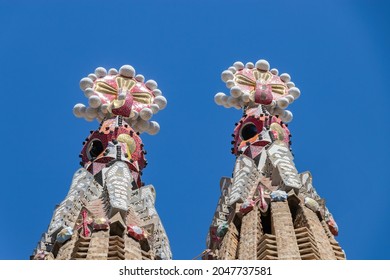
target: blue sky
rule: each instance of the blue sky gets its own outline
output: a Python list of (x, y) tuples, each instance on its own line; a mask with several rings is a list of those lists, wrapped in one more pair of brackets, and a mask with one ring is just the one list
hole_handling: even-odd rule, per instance
[(390, 132), (388, 106), (389, 48), (389, 4), (385, 1), (188, 1), (10, 1), (0, 0), (0, 90), (4, 131), (0, 139), (2, 149), (0, 211), (2, 218), (0, 229), (0, 259), (27, 259), (47, 227), (56, 204), (61, 202), (67, 193), (73, 174), (79, 167), (79, 154), (83, 140), (99, 125), (73, 117), (72, 110), (74, 104), (87, 101), (79, 87), (79, 80), (99, 66), (110, 68), (130, 64), (148, 79), (156, 80), (168, 101), (167, 108), (155, 116), (162, 129), (156, 136), (143, 135), (149, 165), (144, 171), (143, 181), (154, 185), (157, 192), (157, 207), (171, 243), (174, 259), (191, 259), (204, 250), (206, 236), (219, 196), (219, 179), (232, 173), (235, 158), (230, 153), (230, 136), (241, 113), (237, 110), (217, 106), (213, 100), (215, 93), (228, 90), (220, 78), (220, 73), (236, 61), (253, 62), (263, 58), (280, 71), (289, 73), (303, 95), (290, 108), (295, 117), (290, 125), (296, 166), (299, 172), (310, 170), (318, 193), (325, 199), (339, 226), (339, 241), (349, 259), (390, 259), (389, 221), (390, 203), (388, 188)]

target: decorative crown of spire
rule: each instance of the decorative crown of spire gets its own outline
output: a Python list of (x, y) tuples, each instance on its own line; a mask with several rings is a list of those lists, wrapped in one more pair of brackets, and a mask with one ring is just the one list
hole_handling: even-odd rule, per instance
[(162, 96), (162, 92), (157, 87), (157, 83), (153, 80), (144, 81), (144, 76), (140, 74), (136, 75), (135, 70), (131, 65), (124, 65), (118, 71), (112, 67), (108, 72), (105, 68), (101, 67), (96, 68), (95, 72), (81, 79), (80, 83), (80, 87), (88, 99), (89, 107), (87, 107), (83, 104), (79, 103), (74, 106), (73, 112), (76, 117), (83, 118), (88, 121), (92, 121), (96, 118), (100, 123), (103, 119), (118, 116), (122, 116), (126, 122), (130, 124), (135, 131), (141, 132), (146, 132), (152, 135), (156, 134), (160, 128), (158, 123), (150, 120), (154, 114), (166, 107), (167, 102), (166, 98)]
[(283, 122), (287, 123), (291, 121), (293, 116), (289, 110), (285, 110), (294, 100), (298, 99), (300, 95), (300, 91), (291, 80), (290, 74), (285, 73), (278, 75), (278, 70), (274, 68), (270, 70), (270, 64), (265, 60), (261, 59), (254, 64), (251, 62), (244, 64), (239, 61), (235, 63), (221, 74), (222, 79), (230, 90), (230, 96), (221, 92), (216, 94), (214, 99), (217, 104), (229, 108), (233, 107), (237, 109), (246, 109), (260, 105), (264, 105), (270, 114), (279, 116)]

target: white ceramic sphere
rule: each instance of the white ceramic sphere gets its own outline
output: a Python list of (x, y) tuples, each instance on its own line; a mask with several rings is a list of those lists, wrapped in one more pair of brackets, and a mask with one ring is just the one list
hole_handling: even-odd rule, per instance
[(222, 106), (223, 105), (225, 105), (228, 101), (228, 96), (227, 95), (223, 95), (221, 99)]
[(89, 87), (84, 90), (84, 95), (88, 98), (96, 93), (94, 91), (92, 88)]
[(150, 80), (146, 81), (145, 85), (151, 90), (153, 90), (157, 88), (157, 86), (158, 86), (156, 81), (154, 80)]
[(295, 99), (294, 98), (292, 95), (288, 94), (288, 95), (284, 97), (288, 100), (289, 104), (293, 103)]
[(287, 82), (286, 84), (289, 89), (293, 87), (295, 87), (295, 83), (290, 81), (291, 82)]
[(147, 120), (151, 119), (151, 118), (153, 115), (153, 113), (151, 109), (149, 108), (143, 108), (140, 112), (140, 116), (142, 119), (147, 121)]
[(230, 80), (234, 79), (234, 76), (232, 72), (228, 70), (224, 70), (226, 71), (223, 71), (221, 75), (221, 79), (225, 82), (228, 82), (226, 81)]
[(88, 88), (92, 88), (93, 86), (93, 81), (89, 78), (85, 77), (80, 80), (80, 87), (83, 91)]
[(292, 121), (293, 117), (293, 115), (290, 111), (286, 110), (284, 115), (281, 118), (283, 122), (288, 123)]
[(166, 107), (167, 103), (167, 101), (165, 97), (163, 96), (157, 96), (156, 98), (155, 96), (154, 103), (157, 104), (159, 106), (160, 110), (162, 110)]
[(154, 96), (161, 96), (162, 94), (161, 90), (157, 89), (155, 89), (151, 92), (153, 92)]
[(291, 78), (289, 74), (288, 73), (284, 73), (280, 75), (280, 79), (285, 83), (290, 82)]
[(148, 134), (153, 135), (157, 134), (160, 130), (160, 126), (157, 122), (153, 121), (151, 121), (150, 124), (148, 132)]
[(152, 109), (153, 114), (159, 113), (158, 112), (160, 109), (158, 105), (156, 104), (151, 104), (150, 107), (151, 111)]
[(118, 70), (114, 68), (110, 68), (108, 72), (109, 75), (117, 75), (118, 74)]
[(95, 81), (97, 78), (98, 77), (94, 74), (92, 73), (88, 75), (88, 79), (89, 78), (93, 81)]
[(122, 65), (124, 66), (120, 67), (119, 72), (120, 75), (128, 78), (133, 78), (135, 74), (135, 69), (130, 65)]
[(288, 99), (287, 99), (284, 97), (280, 98), (277, 101), (278, 108), (279, 107), (283, 109), (287, 108), (289, 104)]
[(299, 98), (301, 93), (300, 94), (300, 90), (297, 87), (293, 87), (289, 89), (288, 93), (293, 96), (295, 100)]
[(245, 67), (249, 69), (253, 69), (255, 67), (254, 63), (251, 62), (247, 62), (245, 66)]
[(144, 82), (145, 79), (143, 75), (141, 74), (137, 74), (135, 77), (136, 80), (140, 82)]
[(246, 103), (250, 101), (250, 97), (249, 93), (243, 93), (243, 95), (241, 97), (244, 103), (245, 102)]
[(222, 100), (224, 95), (225, 97), (225, 94), (221, 92), (217, 93), (214, 97), (214, 100), (216, 104), (221, 105), (223, 105), (223, 101)]
[(240, 87), (236, 86), (233, 86), (230, 90), (230, 94), (234, 97), (236, 98), (241, 96), (242, 95), (242, 91), (241, 91)]
[(229, 80), (226, 82), (226, 86), (229, 88), (233, 88), (231, 87), (235, 86), (235, 82), (233, 80)]
[(269, 71), (274, 75), (278, 75), (279, 73), (278, 69), (274, 68)]
[(101, 101), (99, 97), (95, 95), (93, 95), (89, 97), (89, 106), (92, 108), (97, 108), (101, 105)]
[(244, 69), (245, 65), (240, 61), (236, 61), (233, 65), (237, 70), (241, 70)]
[(236, 71), (235, 67), (232, 66), (227, 69), (232, 72), (234, 75), (236, 72)]
[(106, 104), (102, 104), (100, 108), (101, 111), (105, 114), (109, 113), (108, 112), (108, 110), (109, 104), (105, 103)]
[(99, 78), (105, 77), (107, 75), (107, 71), (106, 69), (102, 67), (99, 67), (95, 69), (95, 75)]
[(235, 98), (231, 96), (228, 96), (227, 104), (231, 107), (234, 106), (234, 102)]
[(73, 113), (76, 117), (80, 118), (84, 116), (85, 114), (85, 105), (80, 103), (76, 104), (73, 108)]
[(258, 70), (264, 71), (268, 71), (270, 69), (270, 65), (269, 62), (263, 59), (259, 60), (258, 60), (255, 65)]

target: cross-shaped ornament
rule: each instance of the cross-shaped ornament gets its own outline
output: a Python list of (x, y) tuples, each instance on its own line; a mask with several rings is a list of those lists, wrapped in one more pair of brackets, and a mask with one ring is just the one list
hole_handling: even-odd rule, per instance
[(85, 237), (89, 237), (91, 233), (90, 229), (87, 227), (93, 222), (88, 219), (88, 213), (85, 209), (81, 212), (82, 216), (82, 222), (77, 228), (77, 230), (81, 228), (82, 228), (82, 232), (81, 235)]

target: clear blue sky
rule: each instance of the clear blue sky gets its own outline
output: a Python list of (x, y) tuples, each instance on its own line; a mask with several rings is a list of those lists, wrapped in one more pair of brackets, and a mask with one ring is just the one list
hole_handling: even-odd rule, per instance
[(168, 107), (155, 117), (162, 127), (156, 136), (143, 135), (149, 165), (144, 172), (143, 180), (155, 186), (157, 193), (157, 207), (169, 237), (174, 259), (191, 259), (204, 250), (206, 236), (219, 196), (219, 178), (232, 174), (234, 158), (230, 153), (231, 134), (241, 112), (217, 106), (213, 100), (215, 93), (227, 90), (219, 74), (236, 61), (254, 62), (263, 57), (282, 72), (288, 72), (303, 94), (290, 108), (295, 117), (290, 126), (296, 165), (299, 172), (310, 170), (318, 193), (325, 199), (340, 228), (338, 240), (350, 259), (390, 259), (390, 207), (389, 184), (390, 132), (388, 107), (389, 97), (389, 6), (387, 1), (221, 1), (41, 1), (0, 0), (0, 91), (2, 112), (1, 155), (0, 211), (2, 218), (0, 225), (0, 259), (27, 259), (49, 223), (55, 205), (63, 200), (69, 188), (73, 174), (79, 167), (79, 154), (84, 138), (99, 125), (75, 118), (72, 113), (73, 104), (87, 101), (79, 87), (79, 80), (100, 65), (107, 68), (130, 64), (147, 78), (156, 80), (168, 101)]

